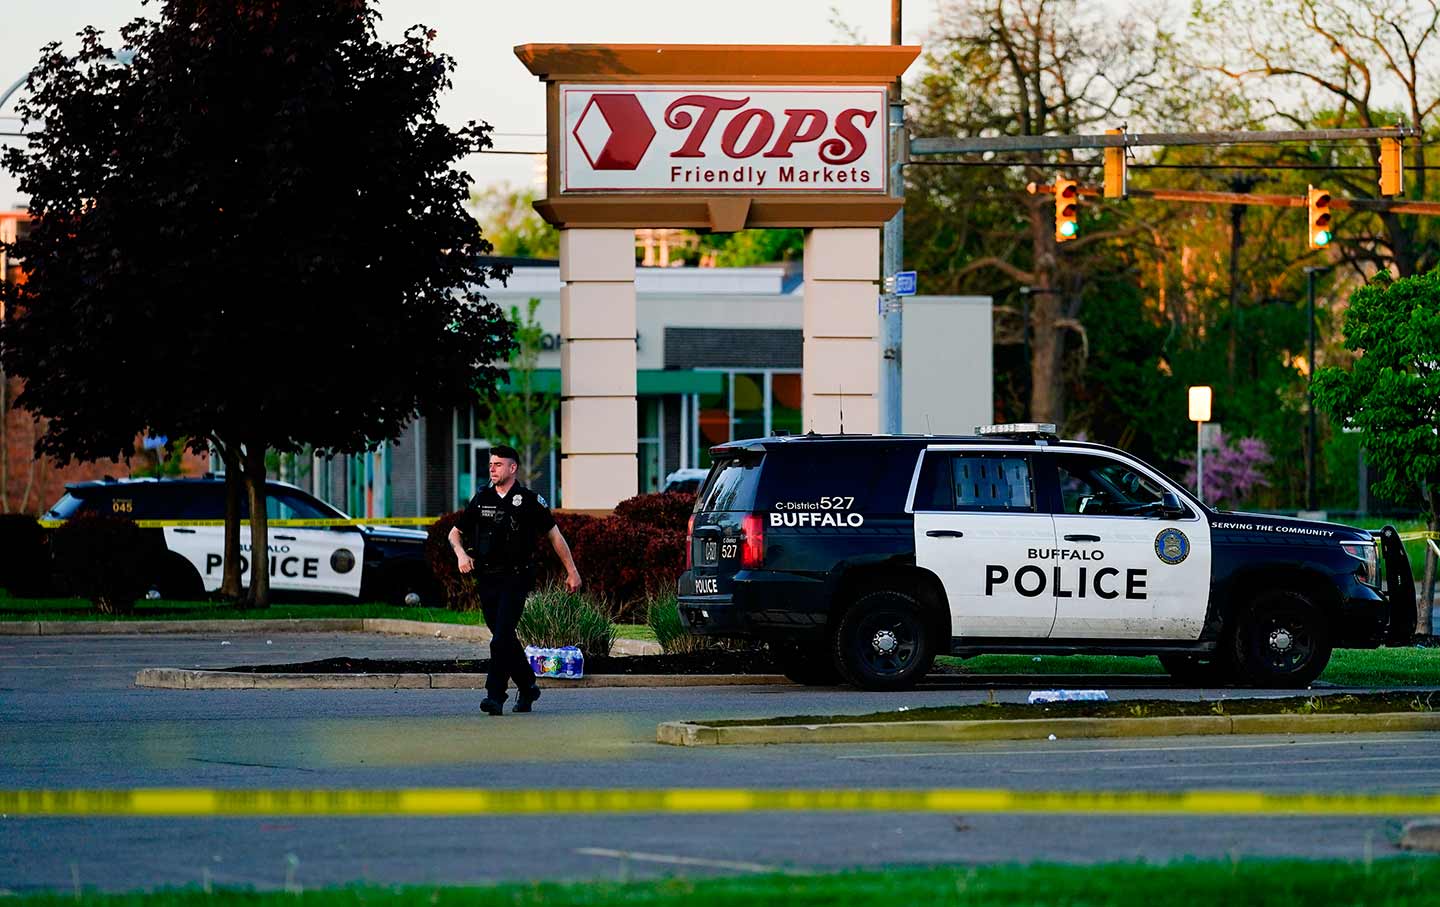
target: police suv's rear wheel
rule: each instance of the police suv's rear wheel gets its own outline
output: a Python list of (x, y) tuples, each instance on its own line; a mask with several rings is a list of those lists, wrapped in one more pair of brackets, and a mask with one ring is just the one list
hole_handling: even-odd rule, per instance
[(171, 554), (163, 558), (157, 569), (158, 575), (149, 585), (147, 592), (154, 594), (161, 599), (171, 601), (190, 601), (202, 599), (205, 593), (203, 581), (194, 566), (182, 556)]
[(934, 635), (917, 600), (909, 594), (892, 590), (880, 590), (861, 595), (845, 612), (836, 628), (834, 639), (835, 662), (845, 679), (864, 689), (878, 691), (909, 689), (930, 670), (935, 656)]
[(1231, 653), (1242, 681), (1257, 687), (1304, 687), (1317, 678), (1327, 665), (1332, 649), (1330, 629), (1320, 609), (1306, 595), (1290, 590), (1272, 590), (1260, 594), (1245, 613), (1240, 616), (1231, 635)]
[(786, 678), (798, 684), (806, 685), (827, 686), (839, 683), (842, 679), (833, 654), (824, 642), (782, 642), (771, 644), (770, 648), (775, 657), (778, 667)]
[(1163, 654), (1158, 657), (1162, 666), (1173, 680), (1181, 684), (1192, 686), (1207, 686), (1223, 684), (1230, 681), (1232, 674), (1228, 664), (1222, 659), (1201, 659), (1193, 655), (1175, 654)]

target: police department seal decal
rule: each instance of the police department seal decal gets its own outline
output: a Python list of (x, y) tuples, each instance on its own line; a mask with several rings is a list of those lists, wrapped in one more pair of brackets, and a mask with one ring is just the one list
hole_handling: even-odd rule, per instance
[(353, 553), (349, 549), (341, 548), (332, 553), (330, 561), (332, 568), (336, 573), (343, 574), (347, 573), (354, 568), (356, 561)]
[(1177, 565), (1186, 559), (1190, 550), (1190, 544), (1188, 539), (1182, 531), (1174, 528), (1167, 528), (1158, 534), (1155, 541), (1155, 552), (1162, 562), (1169, 565)]

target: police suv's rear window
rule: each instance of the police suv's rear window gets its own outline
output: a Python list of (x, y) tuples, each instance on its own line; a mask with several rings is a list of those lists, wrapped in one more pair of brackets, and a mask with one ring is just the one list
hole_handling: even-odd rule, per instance
[(918, 450), (913, 446), (869, 442), (847, 443), (819, 443), (799, 442), (792, 447), (771, 451), (767, 456), (763, 479), (756, 498), (755, 509), (761, 511), (811, 511), (834, 510), (876, 514), (903, 513)]
[(748, 452), (740, 456), (734, 456), (717, 460), (707, 478), (704, 486), (698, 495), (694, 509), (695, 513), (719, 511), (748, 511), (753, 509), (756, 489), (764, 459), (763, 454)]

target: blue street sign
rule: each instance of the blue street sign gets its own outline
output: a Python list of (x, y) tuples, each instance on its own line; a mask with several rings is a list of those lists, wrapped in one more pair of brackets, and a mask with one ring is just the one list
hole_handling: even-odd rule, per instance
[(898, 296), (904, 296), (915, 295), (917, 291), (917, 271), (900, 271), (895, 274), (894, 294)]

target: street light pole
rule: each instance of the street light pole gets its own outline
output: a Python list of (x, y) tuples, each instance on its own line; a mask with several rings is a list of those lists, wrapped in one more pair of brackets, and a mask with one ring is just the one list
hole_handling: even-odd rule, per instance
[[(903, 309), (901, 301), (887, 285), (903, 267), (903, 236), (904, 214), (903, 207), (884, 225), (882, 257), (882, 289), (883, 361), (885, 432), (898, 435), (902, 430), (903, 386)], [(906, 143), (901, 79), (897, 77), (891, 87), (888, 107), (890, 155), (888, 162), (891, 197), (904, 198), (903, 171)], [(901, 0), (891, 0), (891, 45), (901, 44)]]
[(1306, 491), (1306, 510), (1315, 510), (1316, 472), (1315, 462), (1318, 432), (1313, 389), (1313, 383), (1316, 364), (1316, 334), (1314, 281), (1316, 273), (1329, 272), (1333, 268), (1326, 266), (1304, 267), (1307, 281), (1308, 355), (1307, 364), (1307, 379), (1308, 423), (1306, 459), (1307, 466)]

